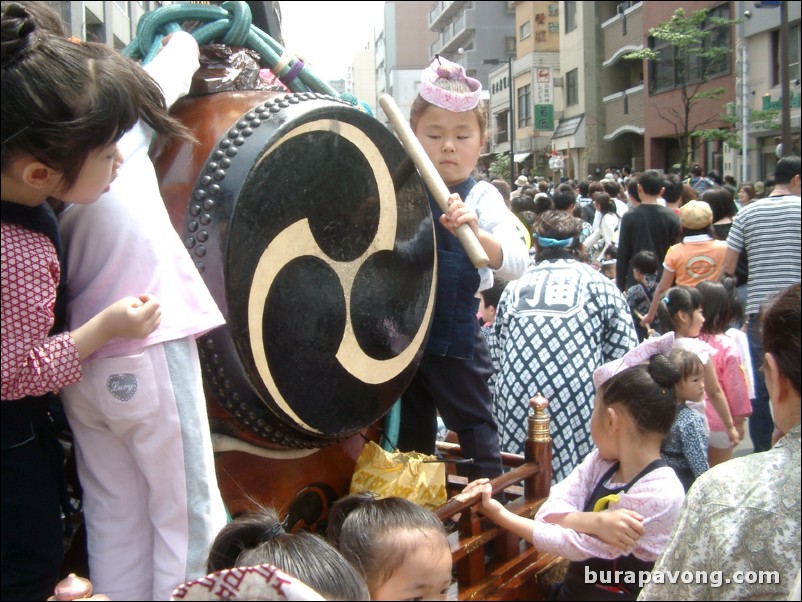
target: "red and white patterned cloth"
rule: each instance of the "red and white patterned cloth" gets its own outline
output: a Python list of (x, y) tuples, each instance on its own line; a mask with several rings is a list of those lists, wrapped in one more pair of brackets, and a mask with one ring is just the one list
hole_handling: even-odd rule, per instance
[(2, 265), (0, 269), (2, 284), (2, 400), (19, 399), (28, 395), (37, 396), (79, 381), (82, 375), (77, 349), (69, 332), (47, 337), (54, 323), (54, 309), (60, 274), (60, 268), (56, 249), (46, 235), (15, 224), (2, 222)]
[(301, 582), (268, 563), (251, 567), (238, 567), (210, 574), (205, 577), (185, 583), (174, 590), (171, 600), (296, 600), (325, 600), (319, 594)]

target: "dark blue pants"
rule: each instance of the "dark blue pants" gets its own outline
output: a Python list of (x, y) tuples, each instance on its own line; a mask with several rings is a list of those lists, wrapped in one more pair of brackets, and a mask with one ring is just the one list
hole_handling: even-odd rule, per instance
[(58, 439), (41, 429), (39, 434), (29, 441), (2, 451), (2, 508), (0, 537), (2, 541), (2, 567), (0, 600), (44, 600), (51, 595), (58, 580), (63, 553), (63, 525), (61, 516), (59, 464), (61, 456)]
[(473, 464), (468, 464), (467, 475), (471, 480), (481, 477), (491, 478), (502, 474), (498, 433), (492, 410), (492, 399), (487, 382), (492, 370), (488, 349), (478, 325), (476, 320), (476, 337), (474, 357), (469, 360), (431, 355), (424, 356), (411, 383), (401, 398), (401, 420), (398, 444), (399, 450), (435, 454), (437, 411), (449, 429), (456, 432), (465, 457), (474, 459)]
[(751, 400), (752, 404), (752, 414), (748, 421), (750, 437), (752, 441), (755, 452), (768, 451), (771, 447), (771, 442), (774, 429), (774, 423), (771, 413), (769, 394), (766, 388), (762, 368), (764, 352), (762, 339), (759, 329), (759, 315), (755, 313), (747, 316), (748, 321), (747, 332), (748, 342), (753, 368), (755, 391), (755, 398)]

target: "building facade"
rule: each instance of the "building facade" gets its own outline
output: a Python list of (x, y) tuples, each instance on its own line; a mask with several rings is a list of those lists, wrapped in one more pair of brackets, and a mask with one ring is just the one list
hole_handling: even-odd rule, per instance
[[(420, 73), (430, 63), (431, 57), (429, 50), (437, 36), (428, 27), (429, 14), (432, 4), (430, 0), (421, 1), (385, 2), (384, 11), (384, 28), (377, 33), (374, 44), (375, 60), (375, 86), (377, 97), (385, 93), (391, 95), (404, 116), (408, 119), (411, 106), (420, 86)], [(378, 111), (375, 116), (389, 127), (389, 123), (384, 112)]]
[(800, 155), (800, 68), (799, 63), (800, 41), (800, 3), (786, 2), (789, 43), (789, 56), (784, 59), (780, 42), (781, 12), (779, 8), (757, 8), (752, 1), (737, 2), (736, 14), (743, 20), (736, 27), (736, 85), (734, 109), (741, 137), (742, 149), (728, 149), (724, 154), (725, 173), (731, 173), (741, 181), (763, 181), (772, 174), (778, 158), (777, 146), (781, 132), (782, 114), (775, 124), (754, 121), (754, 111), (780, 110), (782, 96), (781, 63), (785, 60), (788, 66), (788, 83), (790, 112), (787, 118), (791, 134), (793, 154)]

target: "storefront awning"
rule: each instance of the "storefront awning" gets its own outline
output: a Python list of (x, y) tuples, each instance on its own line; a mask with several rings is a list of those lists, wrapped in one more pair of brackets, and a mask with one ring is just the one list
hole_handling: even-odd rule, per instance
[(524, 161), (531, 156), (532, 152), (527, 152), (525, 153), (515, 153), (514, 156), (514, 162), (516, 163), (520, 163)]
[(585, 130), (584, 115), (561, 119), (552, 137), (552, 144), (553, 148), (559, 151), (564, 151), (569, 149), (584, 148), (586, 144), (585, 137)]
[(574, 117), (561, 119), (558, 124), (551, 139), (553, 139), (570, 136), (576, 133), (583, 119), (584, 115)]

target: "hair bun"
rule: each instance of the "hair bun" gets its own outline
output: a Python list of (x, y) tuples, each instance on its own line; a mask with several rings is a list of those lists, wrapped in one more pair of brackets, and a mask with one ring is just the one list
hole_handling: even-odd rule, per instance
[(2, 12), (2, 64), (4, 69), (12, 61), (19, 60), (33, 45), (34, 41), (30, 36), (36, 32), (35, 22), (29, 12), (22, 5), (15, 3), (9, 3), (4, 6)]
[(653, 380), (660, 386), (664, 388), (670, 388), (676, 385), (681, 380), (681, 374), (679, 370), (670, 359), (667, 355), (660, 353), (650, 356), (648, 371)]

